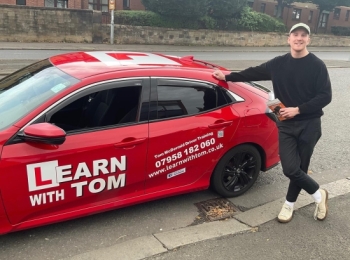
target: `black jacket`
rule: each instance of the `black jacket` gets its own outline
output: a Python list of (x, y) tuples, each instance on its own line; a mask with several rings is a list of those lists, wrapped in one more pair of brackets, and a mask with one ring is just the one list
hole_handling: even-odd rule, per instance
[(295, 116), (292, 120), (301, 120), (319, 117), (323, 115), (322, 108), (331, 102), (332, 96), (331, 84), (326, 66), (318, 57), (311, 53), (302, 58), (296, 59), (292, 57), (290, 53), (277, 57), (256, 67), (251, 67), (240, 72), (234, 72), (226, 76), (226, 81), (230, 81), (235, 82), (272, 80), (275, 97), (279, 99), (286, 107), (299, 107), (300, 114)]

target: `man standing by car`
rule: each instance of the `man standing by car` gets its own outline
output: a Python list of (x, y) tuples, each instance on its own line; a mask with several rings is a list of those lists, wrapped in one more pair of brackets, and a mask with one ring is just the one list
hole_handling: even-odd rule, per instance
[(284, 174), (290, 179), (286, 200), (277, 218), (279, 222), (286, 223), (292, 219), (293, 213), (293, 208), (299, 194), (302, 189), (309, 193), (314, 198), (316, 205), (314, 216), (315, 220), (324, 220), (328, 212), (328, 192), (324, 189), (319, 189), (319, 184), (310, 177), (307, 173), (311, 157), (315, 146), (321, 136), (321, 120), (320, 118), (323, 114), (322, 108), (331, 102), (332, 94), (331, 85), (327, 69), (324, 63), (318, 58), (307, 50), (307, 47), (310, 42), (310, 30), (309, 26), (303, 23), (298, 23), (292, 27), (289, 33), (288, 42), (290, 46), (290, 53), (275, 58), (259, 66), (246, 69), (240, 72), (224, 75), (222, 71), (218, 70), (214, 71), (213, 76), (220, 80), (236, 82), (247, 81), (272, 80), (275, 96), (287, 107), (279, 109), (280, 115), (286, 119), (277, 123), (279, 134), (279, 150), (281, 162)]

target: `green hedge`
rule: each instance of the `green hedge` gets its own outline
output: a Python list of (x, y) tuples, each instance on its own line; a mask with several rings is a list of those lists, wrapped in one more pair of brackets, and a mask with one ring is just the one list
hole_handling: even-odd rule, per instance
[(180, 20), (179, 18), (162, 16), (156, 13), (149, 11), (116, 11), (114, 20), (116, 24), (120, 24), (140, 26), (163, 27), (181, 29), (181, 28), (188, 29), (214, 29), (216, 24), (214, 19), (206, 16), (202, 18), (198, 19), (184, 18), (183, 16)]
[(251, 31), (274, 32), (286, 32), (286, 27), (282, 22), (269, 16), (268, 15), (251, 11), (249, 8), (245, 8), (241, 14), (240, 18), (221, 20), (206, 16), (199, 19), (187, 18), (182, 17), (181, 19), (172, 17), (165, 17), (150, 11), (116, 11), (114, 21), (117, 24), (140, 26), (163, 27), (181, 29), (215, 29), (233, 31)]
[(252, 11), (247, 7), (243, 11), (239, 20), (238, 21), (238, 25), (242, 28), (253, 31), (272, 32), (287, 32), (286, 27), (283, 22), (270, 16), (266, 14)]
[(348, 27), (332, 26), (331, 28), (331, 32), (335, 35), (340, 36), (350, 36), (350, 28)]
[(148, 10), (167, 17), (175, 17), (179, 19), (186, 18), (191, 18), (195, 17), (197, 18), (205, 16), (208, 8), (209, 0), (142, 0), (142, 3), (146, 8)]

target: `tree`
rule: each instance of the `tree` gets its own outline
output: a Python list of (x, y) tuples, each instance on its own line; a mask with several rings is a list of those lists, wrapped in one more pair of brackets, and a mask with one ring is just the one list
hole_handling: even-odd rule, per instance
[(216, 19), (230, 19), (236, 16), (242, 12), (243, 8), (247, 6), (247, 0), (210, 0), (209, 3), (208, 15)]
[(345, 6), (350, 7), (350, 0), (338, 0), (338, 6)]
[(163, 16), (179, 17), (196, 18), (204, 17), (207, 13), (209, 0), (142, 0), (142, 4), (146, 7), (147, 10), (152, 11), (159, 14)]

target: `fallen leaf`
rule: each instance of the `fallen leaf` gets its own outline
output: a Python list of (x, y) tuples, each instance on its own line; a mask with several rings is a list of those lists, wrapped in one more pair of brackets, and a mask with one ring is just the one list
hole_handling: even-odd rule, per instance
[(258, 232), (258, 227), (254, 227), (253, 229), (252, 227), (250, 231), (253, 232)]

